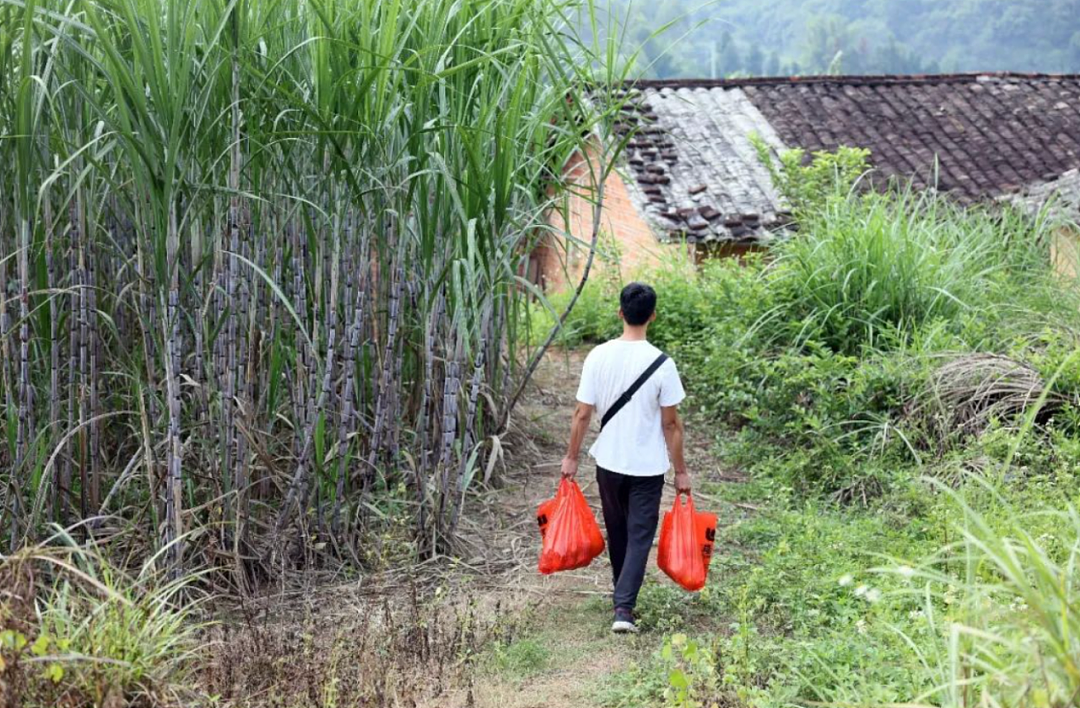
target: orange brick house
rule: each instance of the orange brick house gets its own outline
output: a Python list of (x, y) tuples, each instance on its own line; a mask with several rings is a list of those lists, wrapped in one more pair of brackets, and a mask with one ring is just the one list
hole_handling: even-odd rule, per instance
[[(849, 146), (869, 148), (873, 176), (882, 183), (891, 178), (909, 179), (916, 188), (936, 189), (964, 205), (1006, 201), (1034, 212), (1051, 204), (1060, 219), (1076, 222), (1080, 214), (1080, 76), (1006, 73), (921, 76), (865, 76), (643, 81), (627, 85), (614, 133), (629, 140), (618, 167), (606, 179), (596, 270), (617, 268), (621, 276), (665, 258), (690, 264), (709, 256), (730, 256), (765, 248), (790, 228), (790, 214), (759, 159), (753, 140), (760, 139), (774, 152), (799, 147), (811, 152)], [(529, 277), (551, 290), (578, 282), (593, 231), (595, 187), (587, 157), (580, 157), (566, 168), (574, 189), (563, 209), (550, 213), (551, 234), (532, 254)], [(1063, 230), (1052, 252), (1060, 271), (1076, 274), (1079, 254), (1073, 230)]]

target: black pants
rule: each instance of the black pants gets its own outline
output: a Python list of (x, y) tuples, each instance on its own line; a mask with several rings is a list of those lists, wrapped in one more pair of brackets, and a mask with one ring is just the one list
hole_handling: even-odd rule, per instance
[(607, 543), (613, 572), (615, 608), (633, 609), (644, 577), (649, 554), (658, 523), (659, 509), (665, 479), (664, 475), (642, 477), (626, 475), (606, 470), (597, 466), (597, 478), (607, 536)]

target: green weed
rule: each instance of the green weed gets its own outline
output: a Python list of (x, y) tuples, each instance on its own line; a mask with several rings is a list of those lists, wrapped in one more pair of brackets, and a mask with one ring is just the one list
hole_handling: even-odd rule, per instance
[(15, 693), (10, 697), (23, 706), (47, 706), (64, 697), (74, 705), (102, 705), (128, 701), (142, 705), (179, 705), (196, 699), (192, 689), (193, 656), (200, 633), (206, 626), (197, 614), (198, 606), (191, 598), (193, 576), (169, 580), (152, 559), (134, 575), (121, 570), (91, 548), (52, 545), (28, 548), (0, 561), (0, 574), (6, 592), (0, 595), (0, 680)]
[(548, 667), (551, 660), (551, 650), (540, 638), (532, 637), (524, 637), (505, 644), (497, 644), (492, 650), (492, 663), (495, 670), (512, 680), (519, 680), (540, 673)]

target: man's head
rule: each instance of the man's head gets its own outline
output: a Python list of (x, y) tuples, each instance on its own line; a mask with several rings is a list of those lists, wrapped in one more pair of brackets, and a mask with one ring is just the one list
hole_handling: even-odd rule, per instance
[(655, 317), (655, 312), (657, 297), (653, 288), (645, 284), (634, 282), (624, 287), (620, 295), (620, 313), (626, 324), (633, 326), (642, 326), (652, 321)]

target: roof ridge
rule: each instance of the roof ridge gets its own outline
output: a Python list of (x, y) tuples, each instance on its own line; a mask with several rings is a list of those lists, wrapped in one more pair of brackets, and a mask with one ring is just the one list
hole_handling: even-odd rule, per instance
[(1036, 81), (1080, 80), (1080, 74), (1002, 71), (1004, 72), (973, 72), (963, 73), (892, 75), (835, 75), (748, 77), (719, 79), (696, 78), (640, 79), (623, 81), (622, 86), (630, 88), (731, 88), (760, 85), (778, 85), (833, 84), (837, 85), (970, 83), (995, 79), (1002, 80), (1014, 79)]

